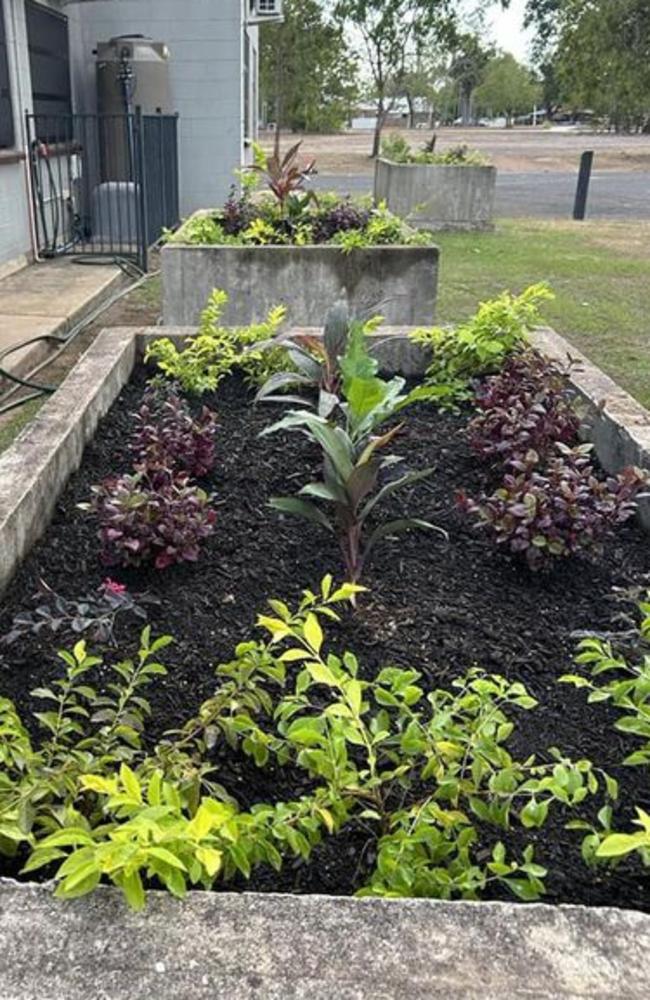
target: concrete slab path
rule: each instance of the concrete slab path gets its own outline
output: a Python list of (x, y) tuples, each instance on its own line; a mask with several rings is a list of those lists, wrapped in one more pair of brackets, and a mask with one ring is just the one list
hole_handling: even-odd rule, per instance
[[(80, 264), (68, 257), (30, 265), (0, 280), (0, 357), (5, 350), (38, 336), (64, 334), (88, 314), (115, 289), (126, 280), (120, 268), (111, 264)], [(47, 351), (47, 342), (41, 342), (11, 354), (1, 366), (12, 372), (22, 374), (44, 357)]]

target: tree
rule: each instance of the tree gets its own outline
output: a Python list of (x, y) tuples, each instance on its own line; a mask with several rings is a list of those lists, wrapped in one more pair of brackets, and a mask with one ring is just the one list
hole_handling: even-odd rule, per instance
[(327, 17), (319, 0), (284, 0), (284, 23), (262, 26), (260, 43), (260, 80), (263, 99), (269, 106), (278, 127), (287, 127), (294, 131), (334, 131), (346, 124), (358, 95), (357, 64), (344, 40), (342, 26)]
[(471, 120), (471, 112), (472, 96), (477, 86), (481, 83), (486, 67), (495, 54), (494, 46), (484, 47), (479, 37), (475, 34), (464, 34), (459, 37), (457, 46), (452, 55), (452, 60), (448, 75), (456, 81), (458, 88), (459, 112), (464, 124), (469, 124)]
[(412, 60), (422, 48), (450, 38), (454, 30), (455, 20), (453, 0), (335, 0), (334, 13), (340, 24), (350, 29), (361, 38), (372, 79), (377, 111), (372, 153), (373, 158), (379, 154), (381, 135), (392, 101), (402, 86)]
[(557, 23), (557, 75), (574, 105), (591, 109), (608, 120), (617, 129), (647, 129), (650, 125), (650, 12), (648, 0), (563, 0)]
[(534, 55), (547, 77), (551, 66), (554, 96), (563, 98), (574, 105), (593, 110), (607, 119), (617, 129), (650, 129), (650, 8), (648, 0), (527, 0), (526, 22), (535, 28)]
[(493, 57), (486, 68), (483, 81), (475, 92), (475, 99), (479, 107), (486, 113), (494, 115), (501, 114), (505, 116), (507, 125), (511, 126), (515, 115), (531, 111), (540, 98), (541, 90), (531, 71), (521, 64), (509, 52)]

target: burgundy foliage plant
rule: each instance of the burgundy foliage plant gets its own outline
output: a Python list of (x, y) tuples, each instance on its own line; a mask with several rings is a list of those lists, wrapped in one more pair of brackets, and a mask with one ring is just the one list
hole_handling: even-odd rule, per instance
[(200, 478), (208, 474), (214, 466), (215, 456), (216, 415), (205, 406), (196, 419), (194, 418), (187, 404), (176, 392), (173, 387), (166, 392), (156, 381), (145, 392), (140, 410), (134, 415), (136, 426), (131, 442), (131, 447), (136, 466), (151, 474), (158, 470), (187, 473), (191, 477)]
[(502, 463), (512, 471), (524, 471), (545, 461), (557, 443), (569, 445), (576, 443), (580, 421), (573, 405), (567, 372), (561, 371), (552, 361), (533, 351), (527, 351), (509, 358), (499, 374), (487, 379), (476, 391), (476, 402), (480, 410), (469, 426), (469, 440), (473, 451), (482, 458)]
[(350, 200), (345, 200), (319, 214), (314, 224), (313, 234), (314, 242), (319, 243), (330, 241), (337, 233), (353, 230), (364, 230), (370, 221), (370, 212), (353, 204)]
[(100, 485), (93, 487), (93, 502), (89, 505), (97, 514), (100, 524), (99, 536), (102, 544), (102, 560), (105, 565), (138, 566), (153, 563), (158, 570), (180, 562), (193, 562), (198, 559), (201, 543), (213, 533), (216, 515), (210, 505), (211, 497), (203, 490), (190, 484), (186, 474), (173, 475), (157, 469), (154, 475), (143, 471), (107, 479)]
[(601, 554), (603, 542), (615, 528), (631, 517), (636, 509), (635, 499), (647, 482), (647, 476), (640, 470), (631, 466), (617, 476), (602, 480), (598, 478), (591, 462), (589, 445), (572, 448), (558, 444), (556, 456), (550, 459), (544, 472), (530, 469), (518, 474), (506, 474), (502, 486), (491, 495), (483, 495), (475, 501), (461, 492), (456, 496), (459, 508), (476, 519), (480, 527), (487, 531), (496, 544), (507, 548), (513, 553), (525, 557), (531, 569), (538, 570), (558, 559), (580, 553)]

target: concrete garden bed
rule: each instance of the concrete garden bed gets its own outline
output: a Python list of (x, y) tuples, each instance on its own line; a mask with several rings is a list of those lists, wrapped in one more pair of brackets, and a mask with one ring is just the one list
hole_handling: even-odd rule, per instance
[(484, 230), (493, 228), (493, 213), (496, 178), (496, 167), (484, 165), (446, 165), (399, 163), (380, 158), (376, 161), (374, 194), (376, 202), (385, 201), (389, 210), (418, 228), (432, 230)]
[[(0, 881), (0, 948), (12, 960), (0, 965), (0, 996), (5, 1000), (89, 999), (122, 1000), (151, 995), (179, 1000), (267, 998), (360, 1000), (368, 996), (382, 1000), (439, 996), (446, 998), (645, 996), (648, 991), (643, 957), (650, 943), (650, 916), (615, 909), (494, 903), (445, 903), (417, 900), (385, 901), (266, 894), (192, 893), (183, 905), (157, 892), (148, 893), (148, 909), (140, 917), (129, 913), (115, 891), (100, 889), (89, 899), (66, 904), (52, 900), (47, 886), (22, 885)], [(48, 526), (70, 476), (78, 468), (101, 419), (130, 380), (148, 342), (161, 335), (158, 329), (104, 331), (32, 424), (0, 460), (0, 590), (7, 590), (16, 569)], [(573, 375), (574, 386), (588, 404), (584, 431), (594, 442), (603, 466), (614, 472), (627, 463), (650, 466), (650, 415), (585, 360)], [(415, 373), (426, 365), (427, 358), (398, 330), (385, 330), (376, 336), (376, 350), (386, 369)], [(226, 622), (235, 593), (226, 557), (218, 596), (210, 590), (209, 599)], [(560, 357), (569, 346), (550, 330), (536, 333), (535, 344)], [(460, 634), (450, 608), (434, 627)], [(124, 426), (118, 422), (108, 446), (119, 452)], [(180, 342), (191, 330), (171, 329), (164, 332)], [(414, 441), (426, 444), (428, 428), (421, 423)], [(405, 641), (411, 644), (416, 622), (409, 622)], [(477, 643), (488, 643), (487, 634), (477, 629)], [(318, 540), (310, 551), (311, 564), (319, 546)], [(443, 551), (436, 565), (446, 566)]]
[(263, 321), (270, 308), (281, 304), (286, 306), (290, 324), (298, 326), (315, 326), (322, 323), (328, 309), (343, 293), (347, 294), (352, 312), (358, 315), (381, 313), (387, 323), (401, 322), (410, 325), (430, 325), (434, 318), (437, 295), (439, 251), (435, 246), (374, 246), (345, 252), (337, 246), (197, 246), (170, 242), (162, 249), (163, 321), (165, 326), (196, 325), (210, 293), (217, 287), (228, 293), (229, 301), (224, 314), (224, 324), (240, 326)]

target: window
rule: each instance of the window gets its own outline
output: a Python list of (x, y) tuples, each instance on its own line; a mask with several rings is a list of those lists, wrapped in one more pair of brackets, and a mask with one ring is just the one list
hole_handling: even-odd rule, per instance
[(34, 115), (51, 115), (72, 114), (68, 39), (68, 21), (65, 16), (30, 0), (26, 1), (27, 29)]
[(8, 56), (4, 15), (4, 1), (0, 0), (0, 149), (12, 148), (14, 144), (14, 132), (13, 113), (9, 80)]

